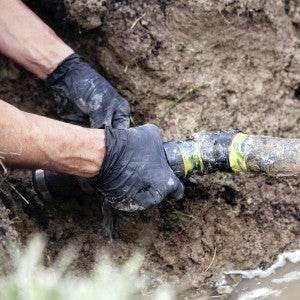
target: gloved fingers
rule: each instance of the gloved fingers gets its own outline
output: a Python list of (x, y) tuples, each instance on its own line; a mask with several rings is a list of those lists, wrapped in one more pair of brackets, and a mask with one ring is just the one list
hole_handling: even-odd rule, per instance
[(104, 116), (100, 114), (94, 114), (90, 119), (92, 128), (103, 128), (104, 126), (108, 126), (113, 128), (122, 129), (128, 129), (130, 124), (129, 113), (121, 111), (117, 111), (113, 116), (111, 112), (107, 112)]
[(97, 128), (112, 127), (112, 114), (110, 113), (105, 114), (107, 115), (103, 115), (103, 113), (98, 113), (96, 112), (90, 115), (90, 127), (93, 128)]
[[(68, 114), (72, 111), (81, 118), (87, 119), (92, 127), (97, 128), (101, 128), (105, 126), (120, 128), (127, 128), (128, 119), (130, 112), (129, 102), (119, 94), (107, 80), (92, 68), (77, 54), (73, 53), (63, 60), (59, 65), (48, 77), (46, 81), (46, 86), (52, 89), (56, 101), (59, 105), (59, 112), (61, 116)], [(64, 118), (68, 120), (79, 121), (72, 116), (69, 115)], [(115, 119), (112, 118), (117, 114)]]
[(120, 98), (118, 108), (114, 111), (112, 123), (113, 128), (121, 129), (125, 129), (129, 128), (130, 122), (129, 115), (130, 117), (130, 107), (128, 101), (123, 98)]
[(126, 200), (118, 202), (116, 201), (110, 201), (110, 204), (116, 209), (124, 211), (131, 212), (139, 210), (143, 210), (148, 208), (153, 205), (155, 205), (159, 203), (163, 200), (160, 194), (151, 187), (148, 189), (143, 189), (137, 192), (137, 194), (133, 197), (127, 198)]
[(89, 126), (89, 118), (66, 98), (62, 97), (57, 93), (53, 92), (54, 98), (57, 103), (59, 103), (57, 110), (57, 113), (60, 118), (65, 121), (75, 124), (80, 125)]
[(70, 113), (66, 114), (58, 113), (58, 116), (64, 121), (73, 124), (85, 127), (89, 127), (89, 119), (87, 117), (81, 116), (78, 114), (74, 114)]
[(176, 199), (177, 200), (181, 199), (184, 195), (184, 186), (181, 181), (177, 178), (175, 179), (177, 184), (175, 189), (170, 193), (169, 193), (168, 197), (169, 196)]
[(141, 190), (135, 195), (134, 200), (135, 205), (137, 205), (137, 202), (139, 207), (138, 209), (140, 210), (149, 208), (151, 206), (159, 204), (163, 199), (162, 195), (156, 190), (153, 188), (151, 187), (147, 188), (149, 189), (145, 188)]
[(106, 195), (108, 200), (116, 209), (127, 211), (143, 210), (153, 205), (159, 204), (165, 197), (170, 196), (178, 199), (182, 197), (184, 189), (183, 185), (175, 175), (167, 163), (160, 134), (159, 128), (154, 125), (149, 124), (125, 130), (117, 130), (107, 126), (105, 131), (106, 137), (106, 154), (103, 162), (101, 171), (98, 176), (89, 180), (90, 183), (104, 195)]
[[(163, 201), (165, 197), (169, 196), (178, 200), (182, 198), (184, 194), (184, 187), (183, 185), (178, 178), (174, 176), (175, 177), (168, 180), (169, 190), (168, 188), (164, 188), (163, 190), (158, 189), (158, 190), (150, 186), (148, 187), (150, 188), (144, 188), (138, 192), (134, 198), (134, 202), (136, 206), (138, 202), (139, 209), (146, 209), (150, 207), (151, 206), (156, 205)], [(173, 181), (172, 183), (170, 182)]]
[(128, 129), (130, 124), (130, 120), (129, 117), (124, 117), (120, 118), (115, 118), (113, 119), (112, 124), (113, 128), (122, 129)]
[(120, 106), (114, 109), (114, 110), (109, 107), (106, 110), (102, 111), (96, 111), (90, 114), (90, 124), (92, 128), (102, 128), (106, 126), (119, 129), (125, 129), (129, 128), (129, 124), (130, 122), (129, 118), (130, 112), (130, 108), (128, 103), (124, 98), (124, 101), (122, 101), (122, 106)]

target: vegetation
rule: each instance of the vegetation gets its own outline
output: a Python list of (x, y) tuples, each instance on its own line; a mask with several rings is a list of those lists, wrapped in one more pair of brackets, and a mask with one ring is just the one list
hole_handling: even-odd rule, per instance
[(175, 297), (170, 286), (166, 286), (151, 290), (149, 276), (141, 273), (141, 266), (143, 259), (142, 255), (137, 254), (125, 264), (122, 266), (117, 266), (105, 255), (100, 255), (94, 270), (90, 276), (86, 277), (75, 277), (68, 269), (76, 257), (74, 249), (68, 248), (52, 267), (46, 267), (41, 263), (43, 256), (43, 251), (45, 244), (41, 237), (35, 237), (24, 251), (16, 249), (11, 250), (14, 266), (13, 270), (9, 274), (0, 276), (0, 300), (63, 300), (69, 299), (76, 300), (84, 300), (107, 299), (105, 300), (124, 299), (172, 299)]

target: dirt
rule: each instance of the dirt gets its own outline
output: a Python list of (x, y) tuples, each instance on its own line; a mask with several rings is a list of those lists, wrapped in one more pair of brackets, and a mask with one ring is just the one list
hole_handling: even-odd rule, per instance
[[(100, 72), (105, 75), (121, 94), (129, 99), (135, 125), (150, 122), (158, 124), (165, 139), (181, 139), (197, 131), (206, 130), (238, 129), (249, 133), (299, 139), (300, 119), (300, 0), (274, 1), (253, 0), (245, 1), (234, 0), (208, 1), (185, 0), (167, 1), (150, 0), (122, 1), (95, 1), (65, 0), (66, 12), (61, 5), (44, 8), (44, 1), (27, 1), (58, 34)], [(114, 211), (115, 228), (113, 242), (109, 244), (101, 226), (101, 202), (97, 199), (71, 199), (61, 202), (41, 203), (31, 190), (28, 172), (19, 171), (11, 174), (10, 179), (30, 200), (29, 206), (13, 193), (13, 201), (1, 200), (7, 208), (0, 211), (2, 220), (23, 243), (33, 232), (42, 232), (48, 236), (46, 263), (51, 263), (62, 248), (70, 243), (77, 243), (81, 254), (73, 269), (78, 275), (91, 271), (97, 251), (103, 248), (110, 252), (115, 261), (124, 262), (137, 248), (145, 252), (144, 269), (153, 274), (153, 285), (169, 280), (182, 288), (182, 295), (200, 293), (203, 289), (215, 287), (223, 271), (269, 266), (281, 252), (300, 248), (300, 185), (299, 178), (280, 178), (249, 174), (237, 175), (222, 173), (194, 177), (186, 181), (185, 197), (181, 201), (168, 200), (144, 212), (128, 214)], [(55, 107), (51, 97), (41, 81), (1, 57), (5, 72), (1, 72), (0, 97), (24, 110), (55, 117)], [(161, 117), (175, 100), (179, 102), (162, 121)], [(2, 244), (6, 234), (0, 233)]]

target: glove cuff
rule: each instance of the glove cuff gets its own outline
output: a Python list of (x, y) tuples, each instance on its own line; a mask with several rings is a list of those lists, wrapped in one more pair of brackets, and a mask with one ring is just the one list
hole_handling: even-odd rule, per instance
[(74, 64), (79, 64), (77, 63), (85, 62), (83, 58), (79, 55), (75, 53), (73, 53), (60, 62), (55, 70), (50, 74), (48, 76), (45, 81), (45, 84), (47, 88), (49, 88), (53, 86), (57, 81), (58, 80), (62, 78), (67, 74), (70, 69), (73, 69)]
[(98, 175), (88, 179), (89, 185), (94, 186), (100, 182), (105, 182), (105, 179), (115, 164), (120, 158), (126, 146), (128, 139), (128, 134), (127, 130), (118, 129), (114, 129), (108, 126), (104, 126), (105, 134), (105, 154), (102, 165), (98, 174)]

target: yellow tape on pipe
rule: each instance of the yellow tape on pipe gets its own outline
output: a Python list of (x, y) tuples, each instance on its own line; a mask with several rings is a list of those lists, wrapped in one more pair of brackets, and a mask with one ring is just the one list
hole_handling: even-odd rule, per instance
[(236, 173), (241, 172), (247, 172), (247, 167), (245, 159), (242, 152), (241, 146), (244, 141), (249, 135), (247, 134), (241, 133), (237, 133), (233, 139), (230, 145), (228, 150), (230, 167), (231, 167), (232, 171)]

